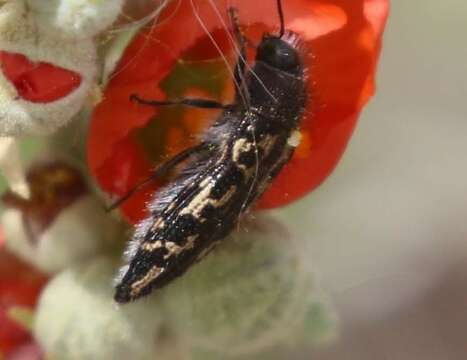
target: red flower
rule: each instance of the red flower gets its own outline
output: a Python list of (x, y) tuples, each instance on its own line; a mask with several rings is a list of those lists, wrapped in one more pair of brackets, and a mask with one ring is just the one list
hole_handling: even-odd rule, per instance
[(36, 304), (40, 292), (46, 281), (46, 277), (5, 251), (0, 242), (0, 358), (15, 351), (19, 347), (28, 344), (32, 341), (31, 333), (12, 318), (10, 311), (16, 307), (27, 308), (32, 310)]
[[(228, 24), (227, 9), (231, 2), (226, 0), (210, 1), (195, 1), (196, 17), (191, 1), (174, 1), (163, 11), (158, 23), (142, 31), (126, 51), (105, 93), (105, 99), (95, 110), (90, 129), (88, 147), (89, 166), (101, 187), (111, 194), (122, 195), (132, 188), (137, 181), (147, 176), (152, 168), (172, 154), (193, 143), (196, 134), (218, 114), (211, 111), (168, 109), (154, 109), (129, 102), (130, 94), (136, 93), (143, 97), (158, 99), (183, 97), (194, 90), (227, 103), (232, 94), (231, 77), (212, 42), (213, 38), (232, 64), (236, 59), (223, 23)], [(374, 93), (374, 78), (384, 25), (388, 10), (388, 0), (283, 0), (286, 28), (300, 34), (309, 52), (306, 61), (310, 77), (308, 84), (311, 97), (301, 129), (303, 140), (294, 157), (274, 182), (261, 200), (259, 206), (265, 208), (285, 205), (311, 191), (329, 175), (342, 155), (362, 108)], [(246, 37), (257, 44), (263, 33), (276, 31), (279, 25), (275, 0), (255, 1), (239, 0), (235, 2)], [(130, 220), (135, 221), (143, 216), (145, 202), (154, 187), (131, 198), (121, 209)]]

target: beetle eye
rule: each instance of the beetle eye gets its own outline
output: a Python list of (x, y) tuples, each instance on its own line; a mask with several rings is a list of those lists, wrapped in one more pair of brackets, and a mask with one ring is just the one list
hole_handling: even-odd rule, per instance
[(264, 62), (273, 67), (286, 72), (293, 73), (297, 71), (300, 64), (298, 53), (293, 47), (284, 41), (278, 38), (267, 38), (262, 41), (258, 48), (256, 60)]

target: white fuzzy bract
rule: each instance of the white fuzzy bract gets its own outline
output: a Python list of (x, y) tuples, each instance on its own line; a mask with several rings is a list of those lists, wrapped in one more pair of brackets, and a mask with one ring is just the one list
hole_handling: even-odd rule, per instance
[(160, 317), (157, 312), (158, 306), (154, 299), (126, 305), (121, 308), (112, 303), (113, 289), (111, 285), (111, 280), (117, 264), (110, 259), (102, 258), (96, 258), (86, 264), (72, 268), (58, 275), (47, 286), (40, 299), (36, 315), (35, 328), (35, 336), (47, 354), (48, 358), (55, 359), (81, 360), (86, 359), (119, 360), (133, 359), (148, 360), (157, 358), (158, 350), (156, 343), (160, 322)]
[(112, 219), (102, 210), (99, 203), (92, 196), (85, 196), (64, 210), (42, 234), (36, 239), (31, 239), (28, 233), (23, 220), (23, 215), (19, 210), (11, 208), (5, 210), (0, 218), (0, 223), (4, 231), (6, 240), (6, 247), (14, 254), (43, 271), (49, 273), (53, 273), (63, 270), (73, 264), (85, 260), (102, 252), (111, 242), (115, 242), (117, 235), (115, 229), (119, 230)]
[(29, 6), (37, 20), (38, 25), (42, 30), (54, 33), (58, 32), (62, 36), (77, 38), (89, 38), (95, 36), (108, 27), (116, 20), (122, 9), (123, 0), (26, 0)]

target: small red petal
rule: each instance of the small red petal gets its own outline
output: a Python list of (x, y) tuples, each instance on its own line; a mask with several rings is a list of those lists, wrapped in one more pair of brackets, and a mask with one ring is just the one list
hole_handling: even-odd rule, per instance
[[(138, 145), (132, 138), (129, 137), (124, 139), (115, 145), (115, 150), (110, 159), (112, 161), (104, 161), (97, 171), (98, 177), (103, 180), (102, 186), (106, 189), (108, 193), (118, 196), (122, 196), (140, 180), (146, 178), (150, 175), (150, 164), (146, 159), (145, 155)], [(146, 187), (129, 198), (121, 207), (123, 213), (130, 222), (135, 222), (146, 216), (146, 207), (140, 205), (147, 202), (150, 198), (155, 189), (154, 183)]]
[(48, 279), (33, 268), (22, 262), (12, 255), (0, 248), (0, 353), (6, 354), (11, 351), (16, 347), (26, 342), (31, 340), (31, 334), (9, 316), (9, 310), (13, 307), (20, 306), (18, 307), (34, 308), (40, 293), (47, 280)]
[(78, 73), (58, 67), (49, 63), (32, 61), (22, 54), (0, 51), (0, 67), (6, 77), (15, 87), (20, 98), (35, 103), (49, 103), (60, 99), (68, 95), (80, 86), (82, 79)]
[(387, 0), (365, 0), (364, 7), (364, 13), (369, 22), (372, 24), (376, 36), (378, 37), (382, 35), (387, 19), (387, 15), (389, 11), (389, 4)]
[(30, 341), (29, 342), (22, 344), (14, 349), (6, 355), (5, 360), (41, 360), (44, 358), (42, 350), (37, 343)]

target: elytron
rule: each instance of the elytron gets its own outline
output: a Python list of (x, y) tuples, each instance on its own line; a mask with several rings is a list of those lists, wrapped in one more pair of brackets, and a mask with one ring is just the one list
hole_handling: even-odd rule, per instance
[(165, 174), (175, 166), (184, 163), (183, 168), (172, 181), (155, 194), (148, 206), (150, 217), (138, 224), (126, 254), (126, 265), (121, 268), (116, 287), (115, 299), (119, 304), (134, 300), (166, 285), (189, 269), (191, 265), (200, 260), (234, 229), (240, 218), (261, 195), (291, 157), (298, 143), (300, 122), (306, 105), (305, 73), (299, 36), (285, 29), (281, 0), (277, 0), (277, 6), (280, 22), (280, 29), (277, 35), (265, 33), (256, 50), (255, 62), (250, 66), (246, 60), (246, 40), (240, 28), (236, 9), (230, 8), (229, 13), (239, 53), (234, 72), (236, 87), (234, 102), (226, 105), (203, 99), (185, 99), (170, 101), (147, 100), (133, 94), (132, 100), (143, 106), (161, 106), (182, 105), (212, 109), (222, 109), (222, 113), (210, 128), (204, 132), (198, 145), (184, 150), (159, 168), (153, 176)]

